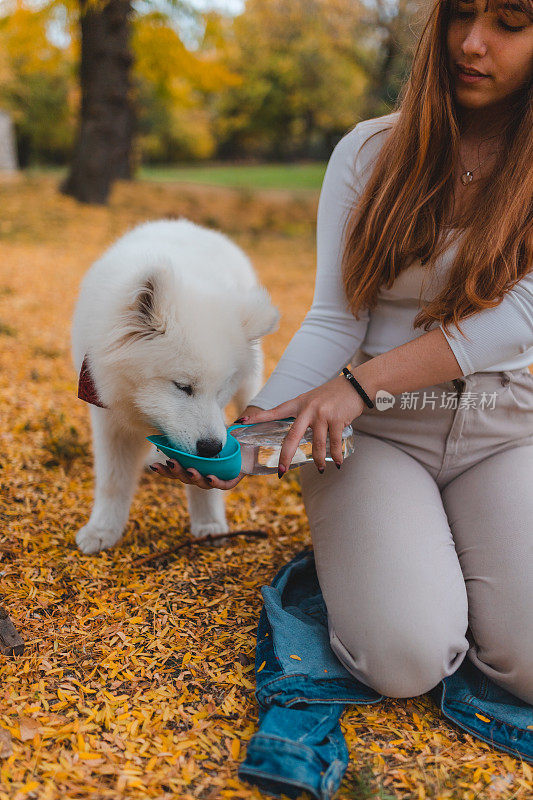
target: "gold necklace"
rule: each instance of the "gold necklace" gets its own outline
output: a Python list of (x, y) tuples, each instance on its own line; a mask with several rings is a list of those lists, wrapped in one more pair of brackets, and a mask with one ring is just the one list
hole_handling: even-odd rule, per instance
[[(460, 167), (465, 170), (460, 177), (461, 181), (465, 186), (472, 182), (474, 177), (473, 173), (482, 166), (479, 162), (479, 147), (478, 149), (478, 166), (472, 170), (466, 170), (462, 161), (459, 152), (458, 156)], [(496, 154), (500, 151), (497, 150), (487, 156), (488, 157)]]

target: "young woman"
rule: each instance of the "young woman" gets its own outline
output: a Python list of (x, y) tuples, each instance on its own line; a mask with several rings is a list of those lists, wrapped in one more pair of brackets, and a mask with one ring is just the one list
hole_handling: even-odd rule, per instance
[[(526, 702), (533, 703), (533, 376), (527, 368), (533, 361), (533, 0), (442, 0), (435, 2), (417, 48), (411, 72), (394, 113), (361, 122), (338, 143), (328, 164), (320, 199), (317, 228), (317, 270), (314, 303), (267, 382), (242, 414), (249, 423), (295, 416), (279, 457), (279, 477), (287, 470), (305, 428), (313, 428), (313, 460), (299, 469), (302, 494), (310, 525), (319, 579), (328, 610), (331, 646), (353, 676), (388, 697), (421, 695), (457, 669), (466, 655), (490, 679)], [(226, 483), (172, 463), (156, 466), (159, 473), (205, 488), (231, 489), (243, 476)], [(343, 463), (340, 433), (350, 422), (357, 432), (356, 452)], [(385, 410), (370, 407), (381, 389), (396, 401)], [(339, 370), (349, 363), (362, 392)], [(333, 461), (324, 461), (328, 435)]]

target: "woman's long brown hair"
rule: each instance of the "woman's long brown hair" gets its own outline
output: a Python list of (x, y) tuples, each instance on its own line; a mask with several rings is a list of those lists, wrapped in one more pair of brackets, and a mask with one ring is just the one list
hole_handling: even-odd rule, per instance
[[(419, 311), (413, 323), (414, 328), (423, 326), (426, 332), (433, 323), (457, 325), (461, 332), (459, 321), (483, 309), (498, 305), (507, 291), (533, 268), (533, 80), (514, 96), (499, 155), (491, 175), (479, 181), (479, 188), (460, 221), (460, 230), (446, 241), (443, 234), (453, 218), (453, 185), (460, 138), (460, 132), (448, 66), (446, 37), (449, 22), (457, 0), (437, 0), (432, 7), (416, 49), (410, 75), (400, 94), (394, 110), (399, 112), (394, 123), (372, 134), (381, 136), (388, 131), (366, 184), (347, 221), (342, 269), (344, 289), (352, 312), (357, 318), (359, 309), (375, 307), (380, 286), (385, 283), (389, 289), (397, 276), (418, 257), (430, 269), (444, 248), (462, 233), (446, 284), (438, 294)], [(533, 0), (515, 0), (529, 18), (533, 20)]]

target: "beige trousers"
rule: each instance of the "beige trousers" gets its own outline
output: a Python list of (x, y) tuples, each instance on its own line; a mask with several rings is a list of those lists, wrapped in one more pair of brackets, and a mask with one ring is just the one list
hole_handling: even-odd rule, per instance
[(422, 695), (456, 670), (466, 655), (492, 681), (533, 705), (533, 375), (526, 369), (511, 371), (478, 373), (395, 397), (395, 406), (384, 411), (367, 409), (351, 423), (356, 432), (356, 449), (339, 470), (330, 461), (321, 475), (312, 462), (300, 467), (300, 482), (313, 542), (318, 576), (328, 610), (331, 647), (350, 672), (362, 682), (390, 698)]

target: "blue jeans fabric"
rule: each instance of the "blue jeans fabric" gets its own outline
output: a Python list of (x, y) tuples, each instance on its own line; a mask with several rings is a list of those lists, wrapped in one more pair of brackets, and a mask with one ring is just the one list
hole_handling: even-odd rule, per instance
[[(384, 697), (359, 681), (346, 670), (330, 647), (327, 620), (327, 611), (319, 585), (312, 550), (304, 549), (279, 570), (271, 585), (261, 588), (264, 604), (258, 625), (256, 656), (256, 696), (259, 706), (259, 730), (249, 741), (245, 760), (239, 766), (239, 777), (276, 796), (283, 794), (295, 799), (305, 790), (319, 800), (330, 800), (338, 789), (348, 764), (349, 753), (340, 726), (340, 718), (347, 704), (379, 702)], [(430, 693), (446, 717), (482, 740), (517, 757), (533, 763), (533, 707), (497, 686), (466, 658), (455, 672), (441, 681)]]

